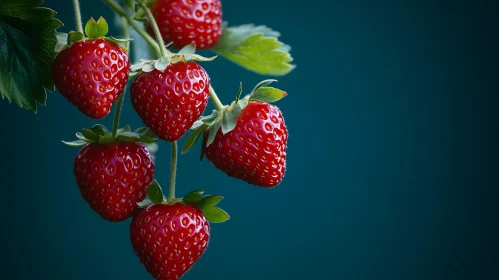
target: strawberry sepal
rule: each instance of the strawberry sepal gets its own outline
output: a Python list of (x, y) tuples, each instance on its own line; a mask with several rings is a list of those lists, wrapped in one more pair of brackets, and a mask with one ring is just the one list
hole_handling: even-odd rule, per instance
[(98, 124), (92, 127), (91, 129), (83, 128), (82, 131), (75, 134), (78, 140), (74, 141), (61, 141), (65, 144), (69, 146), (83, 146), (89, 143), (110, 144), (116, 142), (135, 142), (142, 143), (148, 145), (154, 144), (157, 140), (154, 134), (147, 128), (140, 128), (132, 132), (130, 126), (126, 126), (117, 130), (115, 138), (104, 125)]

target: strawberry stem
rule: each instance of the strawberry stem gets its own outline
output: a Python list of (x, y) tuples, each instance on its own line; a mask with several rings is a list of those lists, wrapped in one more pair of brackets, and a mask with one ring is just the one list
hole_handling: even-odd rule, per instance
[(221, 112), (224, 108), (224, 106), (221, 102), (216, 93), (211, 85), (210, 84), (209, 90), (209, 94), (212, 101), (217, 111)]
[[(115, 138), (117, 134), (117, 130), (119, 125), (120, 116), (122, 108), (124, 98), (126, 91), (126, 86), (122, 93), (118, 98), (114, 116), (112, 132), (112, 137)], [(123, 34), (124, 38), (128, 38), (130, 35), (129, 30), (129, 26), (127, 21), (122, 19), (123, 29)], [(128, 40), (125, 44), (126, 51), (124, 52), (128, 53), (129, 51), (129, 42)]]
[(147, 17), (149, 20), (154, 32), (157, 42), (158, 46), (159, 45), (161, 57), (164, 57), (171, 52), (167, 51), (161, 34), (159, 28), (155, 19), (150, 10), (146, 5), (144, 2), (139, 0), (138, 2), (141, 7), (145, 12)]
[(115, 12), (121, 17), (126, 20), (129, 25), (152, 47), (158, 56), (162, 55), (161, 54), (161, 51), (157, 43), (142, 27), (138, 25), (116, 1), (112, 0), (103, 0), (103, 2), (107, 5)]
[(73, 4), (75, 17), (76, 25), (77, 32), (83, 33), (83, 26), (81, 18), (81, 14), (79, 0), (73, 0)]
[(172, 144), (172, 155), (171, 159), (170, 176), (170, 184), (168, 201), (171, 201), (175, 199), (175, 183), (176, 179), (177, 159), (177, 141), (173, 141)]

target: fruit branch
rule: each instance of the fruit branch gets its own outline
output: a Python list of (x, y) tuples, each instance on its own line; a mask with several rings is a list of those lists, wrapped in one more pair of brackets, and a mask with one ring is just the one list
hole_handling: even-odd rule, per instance
[(77, 32), (83, 33), (83, 26), (81, 18), (81, 13), (80, 9), (79, 0), (73, 0), (74, 11), (76, 24)]
[(176, 179), (177, 159), (177, 153), (178, 155), (177, 148), (177, 141), (173, 141), (172, 144), (172, 154), (170, 170), (170, 180), (169, 193), (168, 200), (169, 202), (174, 200), (175, 198), (175, 183)]
[(221, 112), (224, 108), (224, 106), (218, 97), (212, 86), (210, 84), (209, 90), (209, 94), (212, 101), (217, 111)]
[(157, 54), (157, 55), (161, 55), (161, 50), (160, 48), (154, 39), (140, 26), (130, 17), (127, 13), (116, 1), (112, 0), (103, 0), (103, 2), (107, 5), (115, 12), (121, 17), (126, 20), (131, 27), (152, 47)]
[(158, 44), (160, 49), (161, 55), (161, 57), (165, 57), (169, 52), (166, 48), (160, 31), (156, 21), (150, 10), (144, 2), (139, 0), (140, 1), (137, 1), (142, 9), (144, 10), (146, 15), (149, 20), (152, 27)]
[[(120, 116), (122, 108), (123, 102), (124, 97), (126, 92), (126, 86), (122, 93), (119, 97), (117, 101), (116, 111), (115, 112), (112, 131), (112, 138), (116, 137), (119, 124)], [(124, 38), (128, 38), (130, 37), (129, 28), (128, 22), (122, 18), (123, 30), (123, 34)], [(125, 44), (126, 51), (128, 54), (129, 50), (129, 41), (126, 41)]]

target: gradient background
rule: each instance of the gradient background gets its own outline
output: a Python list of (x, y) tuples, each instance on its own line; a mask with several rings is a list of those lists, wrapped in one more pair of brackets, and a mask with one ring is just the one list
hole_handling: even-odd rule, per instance
[[(360, 1), (311, 1), (309, 6), (302, 1), (276, 0), (226, 1), (224, 5), (224, 18), (234, 25), (252, 22), (270, 26), (283, 34), (282, 40), (293, 47), (292, 53), (298, 66), (290, 75), (279, 78), (279, 86), (290, 94), (278, 104), (284, 113), (290, 134), (286, 177), (280, 186), (271, 190), (260, 189), (225, 176), (207, 162), (199, 163), (197, 150), (180, 158), (177, 196), (198, 188), (227, 196), (221, 204), (233, 217), (226, 224), (213, 224), (209, 249), (184, 279), (384, 279), (499, 279), (499, 211), (499, 161), (498, 10), (497, 1)], [(59, 140), (72, 140), (75, 132), (96, 123), (82, 115), (57, 93), (50, 93), (47, 107), (40, 107), (37, 116), (0, 100), (2, 154), (1, 159), (1, 262), (2, 279), (151, 279), (132, 251), (128, 235), (129, 222), (109, 223), (101, 220), (80, 197), (72, 172), (72, 160), (79, 149), (64, 146)], [(203, 64), (210, 73), (214, 86), (225, 103), (232, 101), (241, 80), (248, 91), (264, 77), (250, 73), (219, 57), (216, 62)], [(44, 5), (58, 11), (58, 18), (67, 24), (61, 30), (67, 32), (74, 26), (70, 1), (47, 0)], [(98, 0), (81, 0), (83, 17), (112, 17), (111, 11)], [(163, 185), (168, 181), (169, 145), (161, 142), (156, 177)], [(141, 125), (127, 98), (121, 124)], [(109, 116), (101, 122), (110, 126), (113, 118)], [(115, 27), (110, 35), (120, 35)]]

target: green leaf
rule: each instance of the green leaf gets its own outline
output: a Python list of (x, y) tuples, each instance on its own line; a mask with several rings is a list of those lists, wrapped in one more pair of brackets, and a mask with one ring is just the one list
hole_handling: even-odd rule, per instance
[(83, 140), (77, 140), (73, 141), (61, 141), (65, 144), (69, 146), (76, 147), (83, 146), (87, 144), (88, 144), (88, 142)]
[(92, 132), (98, 135), (104, 135), (110, 132), (108, 130), (104, 125), (100, 124), (95, 124), (91, 129)]
[(240, 82), (240, 86), (237, 95), (236, 93), (236, 97), (235, 102), (237, 103), (239, 101), (242, 91), (242, 82)]
[(56, 12), (50, 9), (38, 7), (42, 1), (36, 0), (2, 0), (0, 6), (0, 97), (16, 104), (20, 107), (36, 113), (38, 104), (46, 105), (46, 91), (54, 91), (54, 85), (51, 74), (51, 65), (54, 57), (57, 43), (56, 29), (62, 26), (61, 22), (54, 18)]
[(277, 82), (277, 80), (273, 79), (267, 79), (265, 80), (264, 80), (258, 83), (251, 92), (255, 92), (258, 89), (262, 87), (268, 86), (269, 85), (274, 82)]
[(179, 50), (178, 54), (180, 55), (180, 54), (184, 55), (191, 54), (195, 54), (196, 49), (194, 44), (189, 44), (187, 45), (180, 50)]
[(281, 99), (286, 96), (287, 96), (287, 93), (279, 89), (271, 87), (260, 87), (250, 95), (249, 100), (252, 101), (259, 101), (269, 103), (275, 102)]
[(70, 32), (67, 37), (67, 43), (68, 45), (72, 45), (74, 43), (78, 41), (80, 41), (84, 39), (84, 34), (80, 32)]
[(170, 59), (166, 57), (162, 57), (155, 62), (154, 66), (157, 70), (162, 71), (163, 71), (167, 68), (170, 63)]
[(215, 138), (217, 133), (221, 126), (223, 117), (224, 114), (219, 114), (217, 118), (214, 123), (210, 126), (209, 131), (208, 137), (207, 138), (206, 147), (207, 147), (212, 144)]
[(151, 138), (155, 138), (156, 136), (150, 129), (146, 127), (141, 127), (143, 128), (139, 128), (134, 131), (140, 134), (140, 135), (145, 136)]
[(129, 132), (131, 131), (131, 127), (128, 125), (125, 126), (125, 127), (117, 129), (117, 134), (121, 134), (125, 132)]
[(185, 154), (186, 153), (193, 148), (199, 139), (203, 134), (207, 127), (206, 125), (202, 125), (198, 127), (187, 137), (187, 138), (182, 149), (181, 154)]
[(117, 140), (127, 142), (136, 142), (140, 140), (141, 136), (141, 135), (135, 132), (124, 132), (116, 136)]
[(95, 38), (104, 37), (108, 32), (108, 25), (105, 19), (101, 16), (98, 20), (97, 22), (92, 18), (89, 19), (85, 26), (85, 31), (86, 35), (90, 38)]
[(217, 196), (213, 195), (211, 196), (207, 196), (201, 199), (198, 204), (200, 208), (204, 208), (206, 206), (213, 206), (219, 203), (224, 197), (222, 196)]
[(139, 142), (146, 144), (151, 144), (157, 142), (157, 140), (146, 136), (140, 135), (140, 137), (138, 141)]
[(55, 52), (59, 52), (61, 51), (69, 45), (67, 45), (68, 41), (68, 34), (63, 32), (58, 32), (56, 33), (57, 41), (55, 48)]
[(108, 41), (118, 44), (120, 44), (128, 42), (133, 40), (133, 38), (127, 38), (121, 39), (117, 38), (110, 36), (112, 37), (106, 37), (105, 40)]
[(82, 134), (85, 138), (90, 140), (94, 142), (97, 142), (99, 140), (99, 136), (92, 131), (88, 129), (84, 128), (82, 130)]
[(160, 186), (156, 180), (155, 180), (148, 186), (147, 193), (147, 194), (150, 200), (155, 204), (160, 204), (162, 203), (164, 199), (162, 190)]
[(212, 223), (219, 223), (224, 222), (230, 219), (230, 216), (223, 210), (215, 206), (207, 206), (201, 209), (207, 220)]
[(115, 140), (112, 136), (111, 134), (106, 134), (102, 136), (99, 136), (98, 141), (99, 144), (109, 144), (115, 141)]
[(212, 50), (244, 68), (262, 75), (267, 75), (282, 76), (287, 74), (296, 67), (288, 62), (294, 61), (289, 53), (290, 47), (284, 44), (278, 40), (279, 33), (265, 26), (256, 26), (252, 24), (246, 24), (240, 26), (223, 28), (222, 36), (217, 44)]
[(188, 194), (184, 196), (183, 201), (187, 203), (195, 203), (199, 202), (202, 198), (202, 196), (204, 193), (204, 191), (200, 190), (195, 190), (188, 193)]
[(223, 134), (225, 134), (231, 131), (235, 128), (237, 123), (237, 119), (231, 111), (227, 110), (223, 113), (223, 116), (221, 124), (221, 129)]
[(138, 201), (137, 206), (143, 208), (149, 205), (153, 204), (151, 200), (147, 197), (141, 202), (139, 202)]
[(234, 116), (237, 117), (241, 115), (242, 114), (242, 110), (248, 105), (248, 99), (244, 98), (245, 99), (240, 99), (236, 104), (235, 108), (234, 109)]

